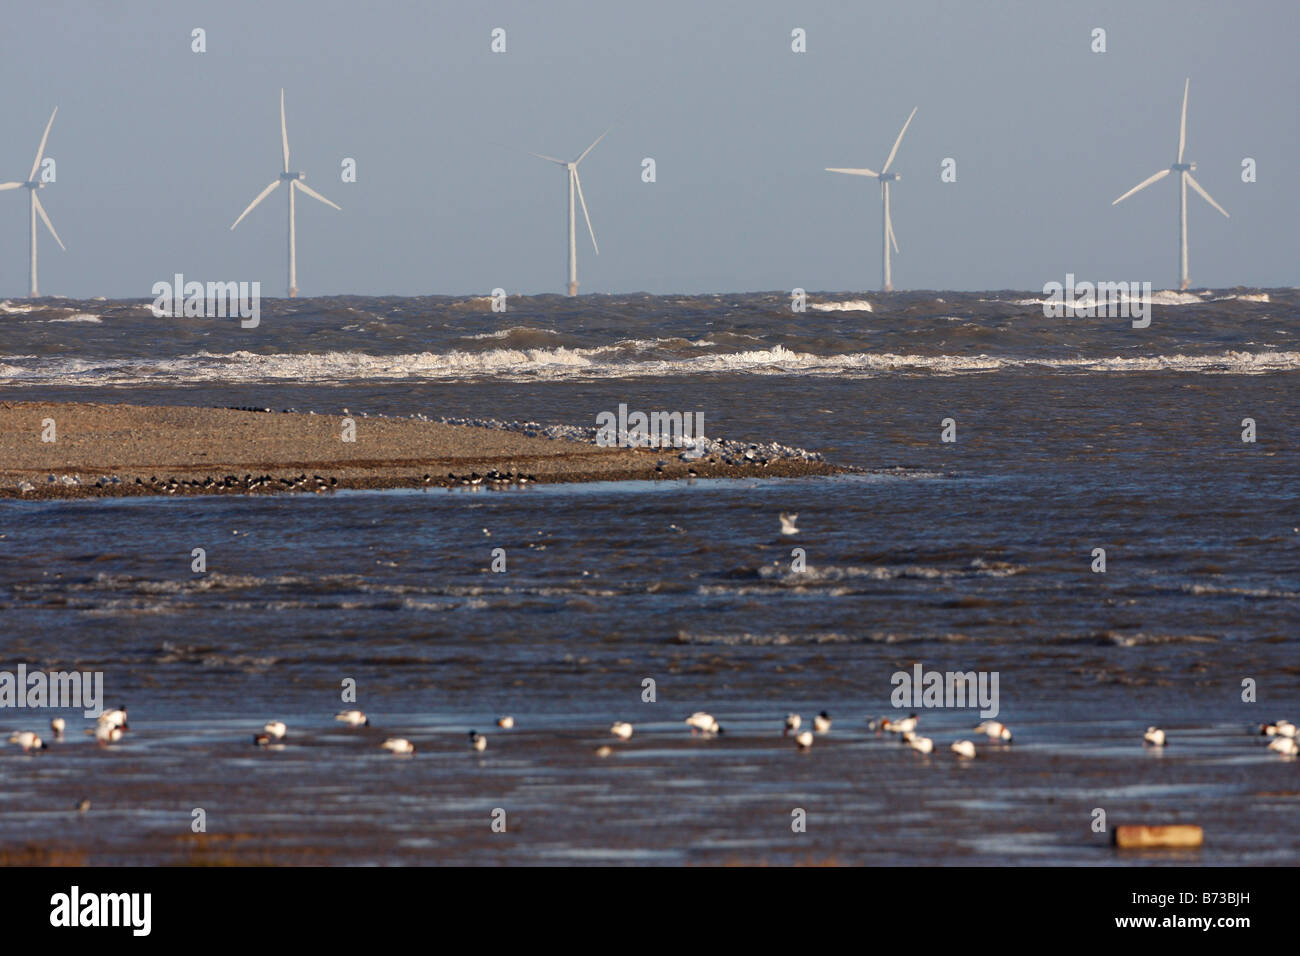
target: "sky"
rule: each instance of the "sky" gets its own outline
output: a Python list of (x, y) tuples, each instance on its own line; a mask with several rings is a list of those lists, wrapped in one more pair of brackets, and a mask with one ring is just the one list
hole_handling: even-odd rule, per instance
[[(910, 110), (919, 110), (893, 163), (896, 289), (1039, 289), (1048, 281), (1151, 281), (1158, 290), (1177, 283), (1178, 188), (1172, 175), (1113, 208), (1110, 201), (1175, 159), (1184, 78), (1191, 77), (1187, 157), (1229, 220), (1189, 191), (1190, 271), (1194, 287), (1295, 286), (1300, 181), (1287, 163), (1300, 152), (1299, 4), (1292, 0), (1094, 2), (781, 2), (777, 0), (655, 0), (651, 3), (279, 0), (72, 2), (9, 5), (0, 54), (0, 180), (25, 180), (50, 110), (60, 107), (47, 148), (58, 177), (39, 194), (68, 251), (40, 227), (40, 289), (45, 295), (149, 299), (158, 280), (261, 281), (264, 295), (283, 296), (286, 283), (286, 190), (280, 188), (231, 232), (236, 216), (280, 172), (279, 89), (285, 87), (292, 167), (343, 211), (298, 198), (298, 283), (301, 295), (562, 293), (567, 275), (566, 171), (526, 152), (574, 158), (609, 125), (615, 127), (579, 167), (600, 253), (580, 230), (577, 265), (582, 293), (875, 290), (880, 284), (880, 196), (874, 181), (824, 172), (826, 166), (879, 168)], [(0, 298), (26, 295), (28, 253), (26, 192), (0, 192)], [(356, 160), (357, 182), (341, 182), (343, 159)], [(206, 53), (191, 51), (193, 28), (206, 30)], [(506, 53), (491, 52), (493, 29), (505, 29)], [(791, 51), (793, 29), (806, 30), (806, 53)], [(1106, 53), (1092, 52), (1094, 28), (1106, 30)], [(1256, 182), (1241, 181), (1244, 158), (1256, 160)], [(940, 181), (944, 159), (955, 159), (956, 182)], [(655, 159), (656, 182), (642, 182), (644, 158)]]

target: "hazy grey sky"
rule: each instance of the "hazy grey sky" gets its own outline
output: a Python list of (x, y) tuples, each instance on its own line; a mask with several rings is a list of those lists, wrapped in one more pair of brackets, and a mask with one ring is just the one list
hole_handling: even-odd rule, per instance
[[(920, 108), (896, 160), (894, 285), (900, 289), (1036, 288), (1071, 271), (1083, 279), (1176, 284), (1177, 184), (1171, 176), (1112, 209), (1112, 199), (1175, 159), (1183, 79), (1191, 76), (1187, 154), (1201, 183), (1233, 216), (1227, 221), (1197, 196), (1189, 196), (1193, 285), (1296, 285), (1300, 135), (1300, 2), (809, 2), (677, 0), (646, 2), (158, 2), (10, 4), (5, 15), (0, 180), (25, 179), (50, 109), (60, 106), (48, 147), (59, 178), (40, 195), (69, 252), (63, 253), (41, 227), (41, 292), (54, 295), (146, 297), (159, 279), (261, 280), (267, 296), (285, 291), (285, 198), (280, 188), (231, 233), (237, 214), (280, 170), (278, 95), (285, 86), (293, 167), (344, 211), (298, 200), (298, 280), (302, 295), (561, 292), (566, 277), (564, 170), (496, 144), (572, 158), (614, 120), (619, 124), (580, 167), (601, 254), (579, 235), (582, 292), (875, 289), (880, 281), (879, 195), (874, 181), (822, 172), (824, 166), (879, 167), (909, 110)], [(27, 213), (24, 192), (0, 192), (0, 297), (26, 293)], [(507, 30), (508, 53), (489, 52), (492, 28)], [(342, 158), (358, 160), (358, 183), (340, 182)], [(207, 53), (191, 53), (191, 28), (207, 30)], [(1090, 52), (1092, 28), (1106, 28), (1108, 52)], [(957, 160), (957, 182), (939, 182), (944, 157)], [(791, 52), (792, 28), (807, 30), (807, 53)], [(641, 182), (642, 158), (656, 159), (658, 182)], [(1258, 182), (1242, 183), (1241, 160), (1257, 160)]]

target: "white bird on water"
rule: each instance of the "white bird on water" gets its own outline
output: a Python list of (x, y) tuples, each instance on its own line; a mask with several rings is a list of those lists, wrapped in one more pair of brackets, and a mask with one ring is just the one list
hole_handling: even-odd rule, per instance
[(1296, 735), (1296, 728), (1294, 724), (1288, 720), (1279, 720), (1271, 724), (1265, 724), (1260, 726), (1260, 734), (1266, 736), (1280, 736), (1294, 738)]
[(792, 732), (797, 732), (802, 723), (802, 719), (800, 715), (795, 713), (787, 714), (784, 727), (783, 736), (787, 735)]
[(388, 738), (380, 745), (382, 749), (388, 750), (395, 754), (413, 754), (416, 750), (415, 745), (405, 738)]
[(106, 723), (99, 723), (93, 732), (98, 743), (102, 746), (106, 746), (110, 744), (119, 742), (122, 738), (125, 732), (122, 726)]
[(1292, 737), (1278, 736), (1268, 744), (1268, 748), (1281, 754), (1288, 756), (1296, 756), (1300, 751), (1300, 744)]
[(1150, 744), (1155, 747), (1164, 747), (1166, 742), (1166, 736), (1163, 730), (1154, 726), (1149, 726), (1143, 736), (1144, 744)]
[(975, 732), (984, 734), (992, 740), (1012, 741), (1012, 734), (1010, 729), (1000, 722), (996, 721), (983, 721), (973, 729)]
[(959, 756), (968, 759), (972, 759), (976, 757), (976, 749), (973, 743), (968, 740), (958, 740), (951, 745), (951, 750)]
[(781, 533), (784, 535), (794, 535), (800, 533), (795, 523), (798, 517), (798, 513), (792, 513), (788, 514), (783, 512), (779, 515), (781, 526)]
[(368, 718), (361, 710), (348, 710), (337, 714), (334, 720), (346, 723), (352, 727), (367, 726), (370, 724)]
[(507, 715), (498, 718), (497, 723), (498, 728), (509, 730), (513, 728), (515, 724), (515, 719), (511, 716)]
[(120, 727), (124, 730), (130, 729), (127, 723), (127, 710), (124, 706), (116, 709), (110, 710), (100, 714), (97, 721), (100, 726), (104, 725)]
[(273, 720), (266, 723), (263, 729), (265, 733), (278, 740), (283, 739), (287, 733), (287, 726), (283, 721)]
[(66, 722), (64, 718), (60, 717), (54, 717), (50, 723), (51, 729), (56, 738), (62, 738), (66, 728)]
[(916, 728), (919, 721), (919, 717), (914, 712), (905, 718), (895, 721), (888, 718), (882, 719), (879, 723), (879, 728), (884, 731), (901, 734), (907, 734), (913, 732)]
[(828, 713), (824, 710), (814, 716), (813, 720), (814, 730), (819, 733), (827, 733), (831, 729), (832, 721)]
[(34, 750), (40, 750), (47, 749), (47, 745), (42, 740), (36, 733), (29, 731), (15, 731), (9, 738), (9, 742), (16, 744), (21, 747), (24, 751), (29, 753)]
[(699, 732), (707, 736), (712, 736), (723, 732), (722, 728), (714, 717), (706, 712), (700, 711), (693, 714), (684, 721), (691, 727), (692, 734)]
[(472, 730), (470, 730), (469, 735), (471, 746), (477, 751), (481, 752), (485, 750), (487, 745), (487, 741), (486, 737)]
[(903, 734), (903, 741), (919, 753), (926, 754), (932, 753), (933, 748), (933, 739), (926, 737), (917, 735), (911, 732), (907, 732)]
[(807, 750), (812, 746), (814, 739), (814, 734), (810, 731), (805, 730), (799, 733), (795, 737), (795, 742), (800, 750)]
[(613, 735), (623, 740), (629, 739), (633, 734), (633, 726), (628, 722), (618, 721), (611, 726), (610, 731)]

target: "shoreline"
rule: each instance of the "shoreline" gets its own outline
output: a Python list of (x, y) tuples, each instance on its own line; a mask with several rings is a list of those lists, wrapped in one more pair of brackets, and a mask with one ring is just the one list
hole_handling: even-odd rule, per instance
[(5, 402), (0, 403), (0, 498), (31, 500), (155, 495), (328, 493), (333, 490), (476, 486), (506, 488), (529, 484), (694, 478), (799, 477), (849, 473), (856, 470), (807, 456), (777, 454), (738, 460), (713, 446), (700, 457), (685, 461), (679, 448), (606, 448), (568, 438), (524, 434), (510, 428), (352, 414), (355, 441), (342, 440), (345, 416), (243, 409), (89, 403)]

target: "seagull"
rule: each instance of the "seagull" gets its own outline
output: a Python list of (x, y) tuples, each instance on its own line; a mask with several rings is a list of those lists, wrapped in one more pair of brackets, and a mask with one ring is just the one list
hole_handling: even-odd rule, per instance
[(819, 733), (827, 733), (831, 728), (832, 721), (827, 712), (823, 710), (813, 718), (813, 723), (815, 731)]
[(958, 740), (952, 744), (950, 749), (960, 757), (970, 759), (976, 758), (976, 749), (973, 743), (968, 740)]
[(1154, 726), (1149, 726), (1143, 736), (1144, 744), (1150, 744), (1157, 748), (1165, 746), (1166, 740), (1165, 732), (1161, 729)]
[(788, 514), (783, 512), (780, 513), (781, 531), (782, 535), (794, 535), (800, 533), (795, 523), (798, 517), (798, 513), (794, 513)]
[(263, 732), (258, 732), (253, 737), (253, 743), (259, 747), (268, 747), (272, 742), (272, 737), (269, 733)]
[(382, 749), (388, 750), (395, 754), (411, 754), (415, 752), (416, 748), (408, 739), (402, 738), (388, 738), (380, 745)]
[(287, 727), (285, 723), (281, 721), (274, 720), (266, 723), (263, 729), (265, 733), (278, 740), (283, 739), (287, 733)]
[(783, 736), (787, 735), (798, 730), (802, 723), (802, 719), (800, 715), (795, 713), (787, 714), (784, 727)]
[(888, 718), (882, 719), (879, 725), (880, 729), (886, 731), (894, 733), (905, 734), (911, 733), (915, 730), (919, 720), (918, 716), (914, 712), (908, 716), (898, 721), (894, 721)]
[(47, 749), (47, 745), (42, 740), (36, 733), (29, 731), (15, 731), (9, 738), (9, 742), (14, 743), (21, 747), (24, 751), (29, 753), (33, 750), (40, 750)]
[(498, 718), (496, 723), (498, 727), (508, 730), (513, 728), (515, 724), (513, 716), (506, 715)]
[(810, 731), (805, 730), (799, 733), (795, 737), (795, 742), (800, 750), (807, 750), (812, 746), (814, 739), (814, 734)]
[(487, 738), (473, 730), (470, 730), (469, 735), (471, 746), (477, 751), (481, 752), (485, 750), (487, 745)]
[(51, 729), (56, 738), (62, 738), (66, 727), (66, 722), (64, 718), (60, 717), (54, 717), (50, 723)]
[(365, 726), (369, 726), (369, 719), (361, 710), (349, 710), (340, 713), (335, 716), (335, 720), (343, 722), (352, 727)]
[(714, 717), (706, 712), (700, 711), (693, 714), (684, 721), (691, 727), (692, 736), (698, 731), (706, 736), (710, 736), (722, 733), (722, 728)]
[(606, 745), (602, 745), (596, 749), (595, 754), (601, 758), (606, 758), (612, 755), (613, 752), (612, 748)]
[(91, 806), (91, 802), (89, 798), (81, 798), (76, 805), (76, 809), (82, 814), (87, 813)]
[(610, 728), (610, 732), (615, 736), (623, 740), (629, 739), (633, 734), (633, 726), (628, 722), (619, 721), (614, 723)]
[(930, 738), (916, 735), (910, 731), (903, 734), (903, 740), (910, 746), (917, 751), (923, 754), (928, 754), (932, 752), (933, 748), (933, 740)]
[(1008, 727), (997, 721), (983, 721), (973, 729), (975, 732), (984, 734), (992, 740), (1012, 741), (1012, 734)]
[(1286, 756), (1296, 756), (1300, 751), (1300, 744), (1292, 737), (1279, 736), (1268, 744), (1268, 748)]

